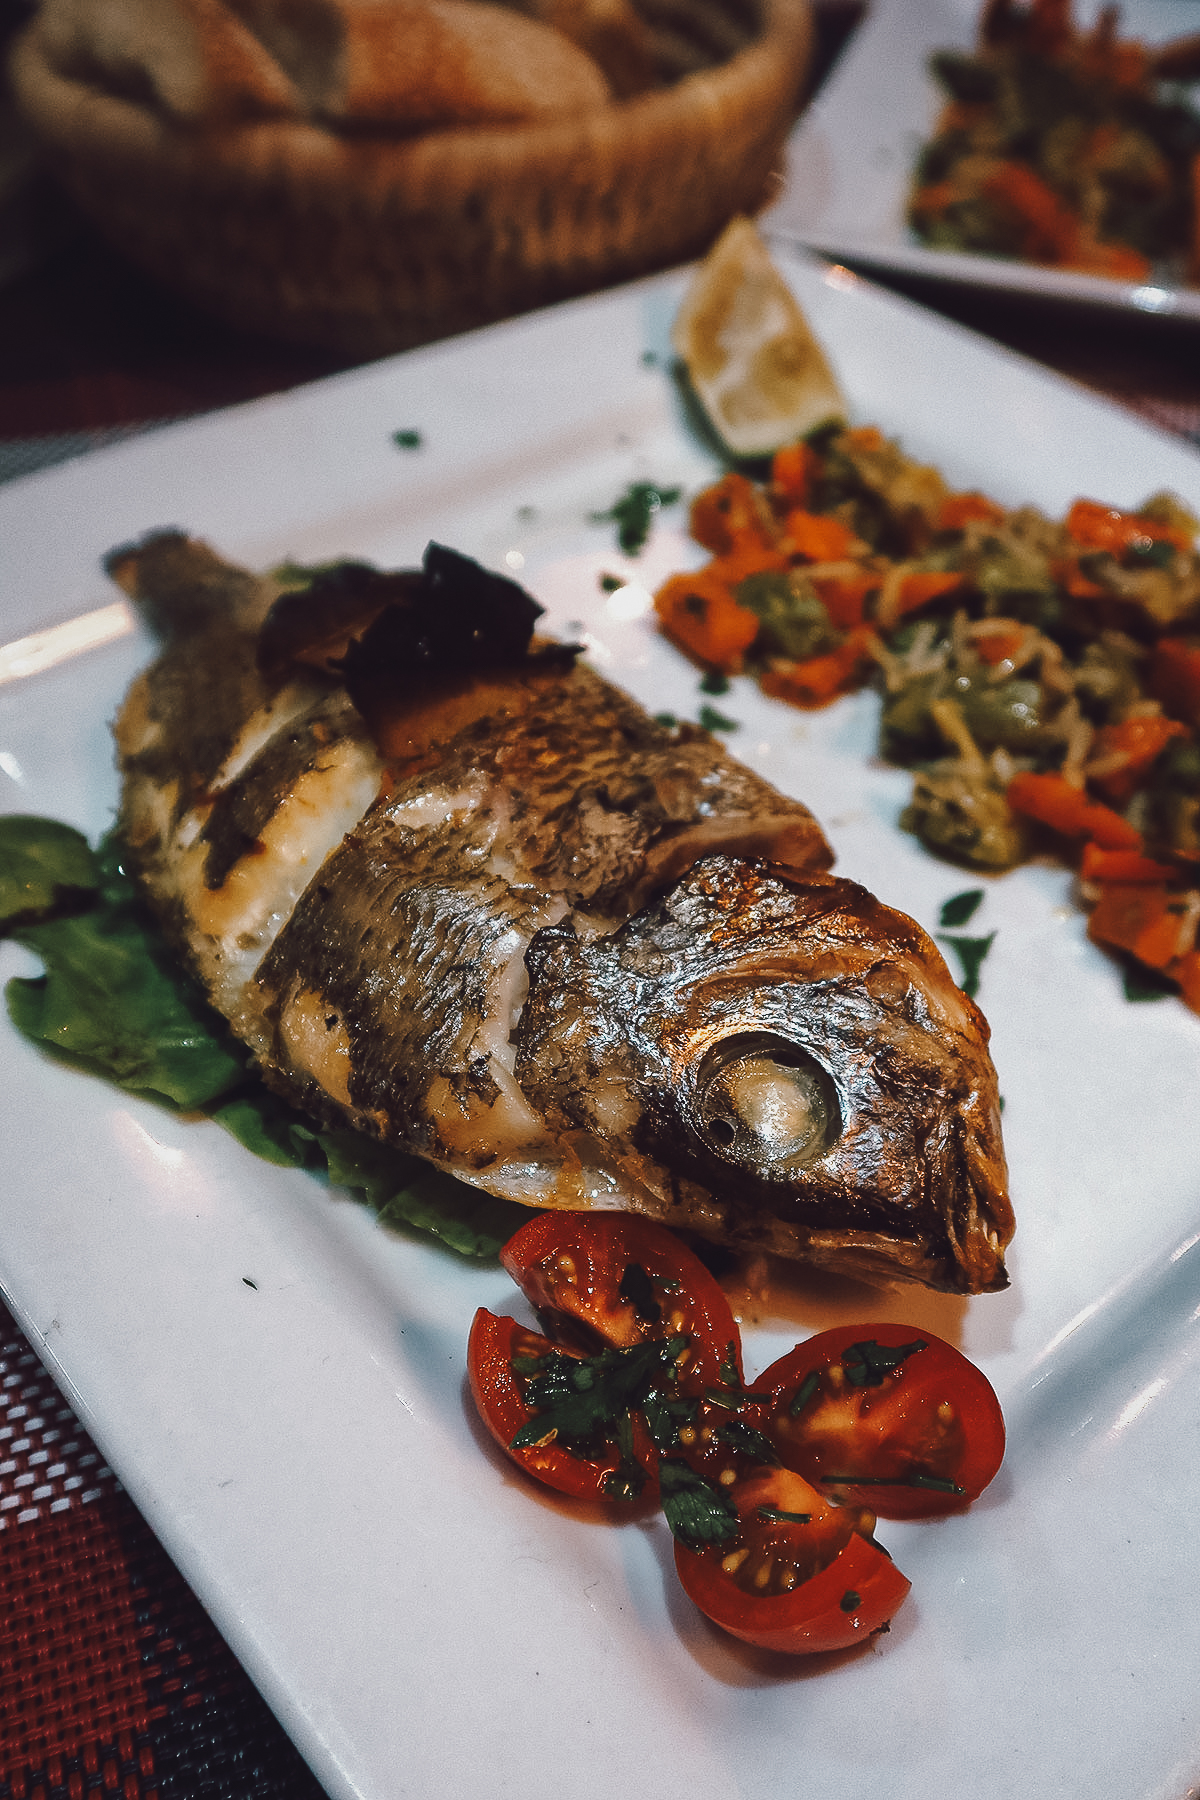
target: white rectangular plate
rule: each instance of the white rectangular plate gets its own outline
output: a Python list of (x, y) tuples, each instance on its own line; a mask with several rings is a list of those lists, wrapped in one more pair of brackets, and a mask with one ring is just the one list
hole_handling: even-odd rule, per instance
[[(1009, 1415), (1010, 1458), (991, 1491), (963, 1518), (883, 1534), (915, 1588), (890, 1635), (848, 1660), (809, 1666), (754, 1653), (711, 1631), (676, 1590), (666, 1529), (656, 1522), (604, 1525), (536, 1492), (484, 1442), (463, 1401), (464, 1344), (475, 1307), (510, 1310), (508, 1278), (377, 1228), (363, 1210), (308, 1177), (257, 1162), (214, 1127), (135, 1102), (43, 1058), (0, 1023), (6, 1126), (0, 1201), (0, 1285), (111, 1462), (334, 1797), (477, 1795), (559, 1800), (632, 1792), (768, 1800), (797, 1791), (845, 1800), (1181, 1795), (1200, 1768), (1200, 1611), (1193, 1604), (1200, 1353), (1200, 1020), (1174, 1001), (1128, 1005), (1113, 966), (1088, 943), (1066, 871), (1036, 864), (989, 884), (978, 928), (998, 933), (980, 993), (994, 1027), (1019, 1223), (1009, 1292), (968, 1302), (795, 1277), (746, 1328), (749, 1371), (824, 1324), (891, 1317), (952, 1337), (989, 1372)], [(107, 548), (158, 525), (180, 524), (249, 564), (349, 555), (412, 563), (432, 535), (525, 578), (562, 632), (584, 627), (593, 662), (653, 709), (698, 716), (697, 673), (655, 634), (634, 593), (606, 596), (598, 576), (616, 571), (644, 589), (696, 556), (679, 507), (665, 513), (641, 558), (622, 558), (601, 512), (634, 477), (697, 488), (712, 468), (684, 425), (666, 365), (680, 278), (666, 276), (142, 439), (0, 492), (4, 638), (21, 639), (114, 602), (98, 564)], [(862, 422), (874, 421), (962, 485), (1060, 510), (1079, 492), (1130, 504), (1167, 485), (1200, 510), (1200, 457), (1072, 387), (845, 274), (791, 254), (783, 260)], [(936, 930), (940, 902), (970, 883), (897, 829), (908, 779), (872, 760), (875, 701), (865, 694), (809, 716), (738, 685), (721, 702), (745, 760), (816, 807), (843, 869)], [(0, 795), (5, 809), (56, 814), (98, 833), (117, 795), (106, 725), (149, 644), (118, 610), (112, 641), (53, 664), (58, 638), (10, 658), (0, 692)], [(0, 973), (36, 967), (10, 944)], [(396, 449), (396, 429), (420, 430), (420, 450)]]
[[(868, 16), (793, 133), (787, 149), (786, 177), (780, 197), (763, 221), (770, 230), (831, 256), (892, 272), (1143, 314), (1200, 320), (1200, 291), (1152, 283), (1131, 283), (990, 256), (928, 249), (918, 241), (906, 222), (907, 199), (918, 152), (930, 136), (945, 97), (929, 72), (929, 56), (938, 50), (974, 48), (982, 0), (873, 0)], [(1195, 0), (1126, 0), (1121, 9), (1120, 34), (1157, 43), (1196, 33), (1199, 23)], [(1080, 24), (1089, 24), (1099, 9), (1099, 0), (1076, 0), (1074, 15)]]

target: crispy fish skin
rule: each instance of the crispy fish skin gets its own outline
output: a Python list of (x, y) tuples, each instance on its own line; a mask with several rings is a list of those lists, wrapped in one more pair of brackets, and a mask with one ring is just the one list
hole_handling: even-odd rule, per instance
[(277, 591), (178, 534), (162, 534), (109, 560), (116, 579), (176, 634), (131, 690), (115, 729), (124, 779), (123, 826), (133, 866), (167, 930), (275, 1087), (310, 1113), (418, 1152), (467, 1180), (535, 1206), (632, 1208), (716, 1239), (874, 1277), (897, 1276), (964, 1293), (1005, 1286), (1003, 1251), (1013, 1229), (986, 1025), (922, 930), (853, 884), (828, 875), (832, 854), (812, 814), (733, 761), (706, 732), (666, 728), (588, 669), (552, 660), (475, 674), (412, 693), (370, 729), (329, 666), (259, 666), (257, 636)]

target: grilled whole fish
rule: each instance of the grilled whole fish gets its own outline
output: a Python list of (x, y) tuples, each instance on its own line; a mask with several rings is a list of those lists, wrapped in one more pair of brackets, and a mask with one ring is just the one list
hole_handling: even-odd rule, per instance
[(634, 1209), (713, 1239), (870, 1276), (900, 1276), (956, 1292), (1006, 1286), (1003, 1252), (1013, 1230), (987, 1026), (918, 925), (828, 871), (833, 855), (812, 814), (742, 767), (698, 727), (665, 727), (559, 647), (531, 640), (537, 605), (514, 584), (434, 545), (422, 570), (394, 576), (343, 564), (295, 595), (223, 562), (203, 544), (166, 532), (110, 557), (110, 572), (163, 629), (167, 647), (131, 687), (116, 725), (128, 858), (164, 927), (275, 1089), (312, 1114), (419, 1153), (468, 1182), (537, 1207)]

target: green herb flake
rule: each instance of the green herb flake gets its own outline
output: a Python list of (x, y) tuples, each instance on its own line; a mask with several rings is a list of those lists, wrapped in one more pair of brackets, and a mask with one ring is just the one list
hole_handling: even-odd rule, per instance
[(643, 1407), (650, 1391), (674, 1383), (677, 1360), (690, 1341), (682, 1335), (619, 1348), (608, 1346), (592, 1357), (580, 1358), (555, 1349), (540, 1358), (537, 1370), (523, 1378), (523, 1399), (533, 1414), (512, 1439), (512, 1449), (534, 1446), (552, 1436), (554, 1441), (574, 1453), (589, 1455), (607, 1443), (614, 1443), (631, 1409)]
[(740, 729), (739, 722), (731, 719), (710, 705), (705, 704), (700, 708), (699, 721), (702, 728), (711, 733), (723, 732), (732, 733)]
[(701, 692), (715, 696), (720, 696), (730, 691), (731, 685), (730, 679), (722, 670), (712, 669), (705, 673), (699, 684)]
[(654, 721), (668, 729), (677, 729), (679, 722), (677, 716), (669, 712), (660, 712), (653, 715)]
[(919, 1472), (914, 1472), (907, 1475), (822, 1474), (819, 1478), (823, 1486), (862, 1487), (866, 1486), (911, 1488), (942, 1493), (959, 1497), (965, 1494), (966, 1490), (948, 1478), (937, 1477)]
[(421, 431), (411, 428), (395, 430), (391, 435), (391, 441), (398, 449), (411, 450), (421, 448), (423, 441)]
[(1129, 1002), (1139, 1003), (1156, 1001), (1178, 994), (1178, 987), (1170, 978), (1161, 972), (1130, 960), (1125, 964), (1122, 971), (1124, 996)]
[(651, 482), (639, 481), (631, 483), (624, 494), (617, 499), (609, 509), (590, 514), (594, 523), (613, 522), (617, 525), (620, 548), (628, 555), (638, 555), (648, 540), (654, 516), (663, 506), (672, 504), (679, 499), (682, 491), (679, 487), (665, 488)]
[(738, 1528), (736, 1509), (729, 1498), (681, 1459), (663, 1458), (659, 1465), (660, 1497), (665, 1518), (674, 1536), (688, 1548), (700, 1549), (708, 1545), (725, 1543), (735, 1536)]
[(760, 1505), (757, 1509), (758, 1516), (768, 1523), (784, 1523), (807, 1524), (811, 1522), (812, 1514), (786, 1511), (767, 1505)]
[(612, 594), (627, 585), (625, 578), (608, 572), (602, 572), (599, 577), (599, 587), (605, 594)]
[(861, 1595), (853, 1590), (847, 1590), (842, 1596), (839, 1604), (842, 1611), (848, 1614), (855, 1612), (861, 1605)]
[(962, 974), (961, 989), (968, 997), (975, 997), (979, 989), (982, 966), (998, 934), (994, 931), (985, 937), (973, 937), (939, 934), (939, 941), (949, 946), (954, 952), (959, 962)]
[(667, 1452), (680, 1446), (682, 1429), (696, 1426), (699, 1415), (699, 1403), (695, 1398), (670, 1394), (658, 1388), (652, 1388), (646, 1396), (641, 1411), (652, 1441), (659, 1452)]
[(884, 1346), (873, 1340), (860, 1341), (848, 1347), (841, 1360), (847, 1381), (853, 1388), (880, 1387), (888, 1375), (897, 1369), (911, 1356), (926, 1348), (926, 1341), (917, 1339), (903, 1346)]
[(714, 1434), (716, 1441), (757, 1463), (776, 1467), (780, 1466), (781, 1459), (775, 1447), (765, 1435), (737, 1417), (718, 1426)]
[(805, 1409), (817, 1393), (820, 1385), (820, 1371), (813, 1370), (807, 1375), (794, 1395), (789, 1407), (789, 1416), (796, 1419)]
[(984, 890), (978, 888), (962, 892), (946, 900), (940, 909), (939, 922), (943, 928), (965, 925), (973, 916), (984, 899)]

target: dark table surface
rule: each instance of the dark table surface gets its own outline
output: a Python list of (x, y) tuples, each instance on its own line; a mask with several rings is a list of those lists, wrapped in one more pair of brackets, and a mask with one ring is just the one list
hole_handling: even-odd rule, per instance
[[(75, 1800), (86, 1794), (122, 1795), (128, 1800), (306, 1800), (320, 1791), (203, 1611), (44, 1372), (33, 1349), (0, 1305), (0, 1800)], [(288, 388), (349, 366), (343, 357), (240, 334), (210, 321), (127, 265), (40, 180), (25, 195), (24, 241), (32, 246), (29, 264), (0, 287), (0, 480), (85, 452), (131, 430)], [(1051, 307), (909, 281), (890, 284), (1045, 365), (1100, 391), (1167, 430), (1200, 441), (1200, 330), (1173, 322)], [(821, 12), (821, 71), (840, 48), (859, 11), (852, 0), (832, 0)]]

